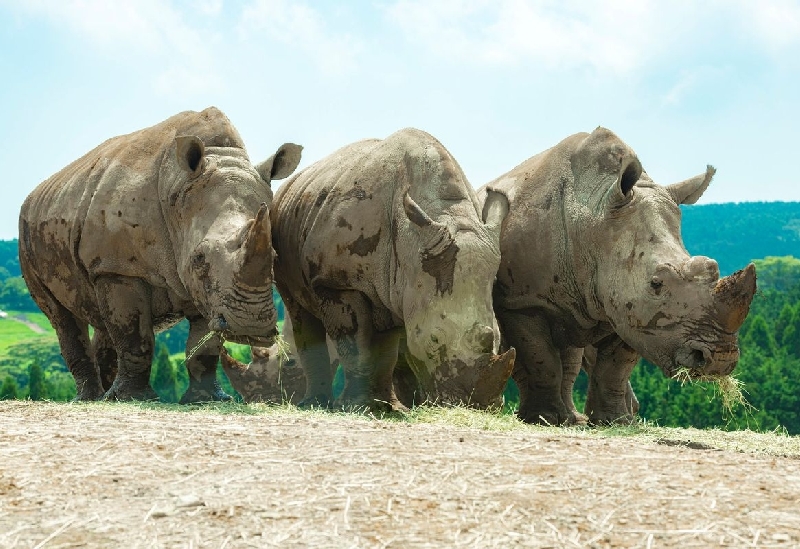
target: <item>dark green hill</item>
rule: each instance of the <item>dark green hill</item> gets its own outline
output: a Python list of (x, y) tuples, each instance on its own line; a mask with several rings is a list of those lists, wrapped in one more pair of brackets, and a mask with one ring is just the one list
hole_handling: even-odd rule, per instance
[(744, 267), (753, 259), (771, 256), (792, 256), (800, 258), (800, 202), (763, 202), (759, 203), (733, 203), (683, 206), (682, 234), (686, 248), (692, 255), (705, 255), (717, 259), (722, 274), (726, 275)]

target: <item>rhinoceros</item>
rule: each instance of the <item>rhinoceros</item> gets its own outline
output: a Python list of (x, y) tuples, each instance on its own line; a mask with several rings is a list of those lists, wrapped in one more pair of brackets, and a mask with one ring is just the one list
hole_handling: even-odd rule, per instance
[(456, 161), (436, 139), (421, 130), (404, 129), (382, 140), (370, 139), (351, 144), (298, 173), (278, 189), (270, 212), (274, 221), (273, 244), (276, 250), (275, 279), (292, 322), (299, 361), (304, 369), (307, 385), (302, 405), (329, 405), (331, 398), (331, 368), (325, 341), (326, 333), (335, 343), (346, 378), (341, 404), (354, 407), (404, 409), (393, 388), (392, 377), (401, 339), (407, 346), (406, 357), (425, 397), (440, 402), (464, 402), (479, 407), (498, 404), (512, 367), (515, 350), (494, 354), (499, 341), (492, 306), (491, 289), (500, 260), (498, 242), (500, 226), (508, 204), (501, 193), (490, 193), (482, 211), (476, 195)]
[[(167, 328), (186, 316), (191, 324), (186, 350), (195, 348), (211, 329), (225, 338), (246, 343), (269, 344), (276, 331), (276, 313), (271, 293), (273, 257), (269, 211), (272, 195), (270, 180), (288, 177), (300, 161), (301, 146), (285, 143), (275, 154), (255, 168), (250, 162), (239, 134), (222, 111), (212, 107), (200, 112), (185, 111), (149, 128), (108, 140), (39, 185), (25, 200), (19, 218), (19, 251), (21, 268), (33, 299), (49, 318), (58, 335), (61, 351), (77, 385), (77, 400), (109, 399), (124, 400), (157, 398), (149, 383), (155, 332)], [(214, 377), (221, 339), (217, 335), (200, 347), (188, 363), (191, 383), (182, 401), (186, 402), (227, 398)], [(94, 328), (93, 341), (89, 341), (88, 325)]]
[(680, 237), (680, 204), (695, 203), (708, 186), (716, 170), (709, 165), (703, 174), (668, 186), (657, 185), (644, 171), (634, 151), (611, 131), (601, 127), (590, 133), (576, 133), (487, 184), (478, 194), (485, 198), (490, 191), (506, 193), (510, 204), (500, 239), (502, 257), (495, 288), (495, 309), (504, 339), (519, 351), (513, 375), (522, 395), (518, 415), (526, 422), (566, 423), (576, 419), (569, 391), (560, 394), (564, 367), (576, 374), (582, 346), (596, 347), (585, 411), (593, 423), (631, 420), (635, 407), (628, 383), (630, 374), (640, 355), (659, 366), (668, 377), (683, 369), (691, 376), (723, 376), (733, 371), (739, 356), (737, 332), (746, 316), (757, 285), (754, 265), (721, 279), (717, 262), (707, 257), (688, 255)]

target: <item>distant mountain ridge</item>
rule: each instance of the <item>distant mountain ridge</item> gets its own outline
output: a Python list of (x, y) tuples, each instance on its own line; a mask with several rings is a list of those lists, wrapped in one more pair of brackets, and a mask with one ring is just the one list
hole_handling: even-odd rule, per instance
[(704, 255), (714, 258), (719, 263), (721, 274), (726, 275), (744, 267), (751, 261), (769, 256), (792, 256), (800, 258), (800, 202), (746, 202), (682, 206), (682, 234), (686, 248), (693, 255)]

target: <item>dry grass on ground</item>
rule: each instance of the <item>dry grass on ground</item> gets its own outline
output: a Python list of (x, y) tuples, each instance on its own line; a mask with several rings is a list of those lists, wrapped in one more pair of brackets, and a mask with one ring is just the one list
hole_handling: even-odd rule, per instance
[(378, 420), (366, 416), (300, 411), (290, 407), (228, 405), (191, 407), (139, 404), (74, 404), (4, 402), (0, 404), (0, 547), (166, 547), (219, 548), (260, 547), (616, 547), (800, 546), (800, 439), (783, 435), (657, 428), (644, 425), (599, 430), (544, 428), (523, 425), (513, 418), (455, 408), (421, 408), (406, 416)]

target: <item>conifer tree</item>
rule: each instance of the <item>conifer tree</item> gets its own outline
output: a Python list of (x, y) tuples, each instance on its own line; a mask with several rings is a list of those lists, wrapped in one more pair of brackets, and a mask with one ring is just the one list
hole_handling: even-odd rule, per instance
[(170, 359), (168, 347), (163, 343), (159, 343), (157, 347), (151, 372), (150, 384), (163, 402), (172, 403), (178, 402), (178, 394), (176, 384), (176, 379), (175, 368)]
[(35, 401), (47, 399), (46, 392), (46, 385), (43, 370), (37, 361), (33, 361), (29, 368), (29, 399)]
[(776, 345), (771, 331), (764, 317), (757, 313), (752, 319), (749, 329), (743, 337), (744, 342), (749, 345), (754, 345), (758, 347), (770, 356), (774, 355)]
[(8, 373), (5, 378), (1, 387), (0, 388), (0, 400), (12, 400), (17, 398), (18, 394), (18, 387), (15, 378)]

